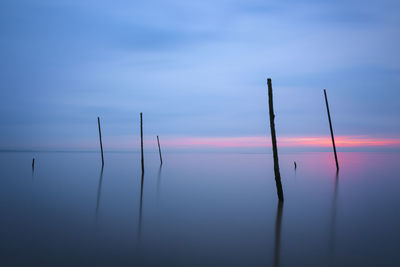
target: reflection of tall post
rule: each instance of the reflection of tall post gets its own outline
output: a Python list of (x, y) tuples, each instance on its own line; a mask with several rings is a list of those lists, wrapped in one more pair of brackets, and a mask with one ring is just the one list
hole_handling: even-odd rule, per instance
[(338, 172), (337, 170), (335, 177), (334, 193), (333, 197), (332, 206), (332, 218), (331, 222), (330, 241), (330, 251), (333, 252), (334, 248), (335, 235), (336, 229), (336, 225), (337, 209), (337, 205), (338, 189), (338, 185), (339, 181), (338, 176)]
[(159, 192), (161, 180), (161, 175), (162, 163), (159, 167), (157, 181), (157, 199), (159, 196)]
[(141, 238), (141, 232), (142, 216), (142, 210), (143, 198), (143, 194), (144, 178), (144, 174), (142, 171), (141, 182), (141, 188), (140, 199), (139, 214), (138, 231), (138, 235), (139, 241)]
[(96, 210), (96, 220), (97, 220), (99, 205), (101, 196), (101, 192), (103, 176), (103, 171), (104, 167), (102, 166), (100, 174), (99, 182), (98, 187), (97, 197)]
[(326, 89), (324, 89), (324, 93), (326, 106), (327, 110), (328, 117), (330, 128), (331, 136), (333, 147), (337, 170), (339, 170), (339, 166), (337, 156), (336, 150), (334, 137), (330, 114), (328, 102), (327, 98)]
[[(144, 163), (143, 146), (143, 126), (142, 113), (140, 113), (140, 125), (141, 141), (141, 163), (142, 173), (144, 173)], [(142, 176), (143, 178), (143, 175)]]
[(280, 172), (279, 167), (278, 155), (276, 137), (274, 119), (275, 118), (273, 104), (272, 83), (270, 78), (267, 79), (268, 89), (269, 107), (270, 125), (271, 131), (272, 147), (273, 151), (274, 167), (275, 178), (277, 190), (278, 197), (280, 202), (283, 202), (284, 200), (283, 192), (282, 188)]
[(161, 165), (163, 163), (162, 158), (160, 146), (159, 137), (157, 134), (157, 138), (159, 153)]
[(35, 162), (35, 158), (33, 158), (32, 161), (32, 172), (31, 177), (32, 175), (32, 182), (34, 179), (34, 172)]
[(282, 218), (283, 206), (283, 202), (281, 202), (279, 201), (278, 203), (276, 219), (275, 230), (275, 239), (274, 258), (274, 266), (276, 266), (276, 267), (280, 265), (280, 239)]
[(97, 117), (98, 121), (99, 137), (100, 141), (101, 155), (102, 162), (102, 166), (104, 166), (104, 161), (103, 152), (102, 139), (101, 132), (100, 119), (101, 118)]

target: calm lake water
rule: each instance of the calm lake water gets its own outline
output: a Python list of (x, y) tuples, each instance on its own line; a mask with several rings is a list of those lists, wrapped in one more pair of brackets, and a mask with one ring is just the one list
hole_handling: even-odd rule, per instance
[[(399, 174), (400, 153), (339, 153), (341, 169), (337, 176), (332, 153), (308, 153), (280, 154), (280, 163), (285, 202), (278, 206), (271, 154), (242, 154), (164, 153), (164, 164), (160, 168), (158, 154), (145, 154), (145, 172), (142, 185), (139, 153), (106, 153), (103, 172), (99, 153), (4, 153), (0, 154), (0, 266), (144, 266), (148, 265), (175, 266), (400, 266), (400, 179)], [(30, 169), (33, 155), (36, 159), (34, 172)], [(293, 161), (297, 161), (297, 171), (293, 165)]]

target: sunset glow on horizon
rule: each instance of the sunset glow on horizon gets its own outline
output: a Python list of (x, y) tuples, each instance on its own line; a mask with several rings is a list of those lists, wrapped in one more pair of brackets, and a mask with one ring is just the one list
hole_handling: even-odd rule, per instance
[[(270, 147), (271, 145), (270, 137), (256, 136), (250, 136), (248, 137), (194, 137), (166, 138), (163, 142), (163, 146), (168, 147), (177, 147), (175, 148), (184, 147), (204, 147), (227, 148), (249, 148)], [(336, 147), (385, 147), (389, 146), (396, 147), (400, 147), (400, 138), (383, 138), (360, 136), (339, 136), (335, 138)], [(278, 146), (285, 147), (332, 147), (331, 136), (315, 136), (313, 137), (284, 137), (278, 138)]]

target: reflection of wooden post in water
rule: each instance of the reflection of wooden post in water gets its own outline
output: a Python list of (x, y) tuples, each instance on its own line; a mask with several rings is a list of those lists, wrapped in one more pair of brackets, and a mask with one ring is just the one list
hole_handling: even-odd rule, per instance
[(161, 176), (162, 164), (160, 164), (157, 177), (157, 200), (159, 196), (160, 185), (161, 181)]
[(278, 155), (276, 137), (274, 119), (275, 118), (273, 104), (272, 83), (270, 78), (267, 79), (268, 89), (269, 107), (270, 125), (271, 131), (272, 147), (273, 151), (274, 167), (275, 178), (277, 190), (279, 201), (284, 201), (281, 179), (279, 167)]
[(163, 163), (162, 158), (160, 146), (159, 137), (157, 134), (157, 138), (159, 153), (161, 165)]
[(327, 111), (329, 123), (330, 128), (331, 136), (333, 147), (337, 170), (339, 170), (339, 166), (337, 156), (336, 150), (334, 137), (330, 114), (328, 102), (327, 98), (326, 89), (324, 89), (325, 102), (326, 104)]
[(104, 167), (102, 166), (100, 174), (99, 182), (98, 187), (97, 195), (96, 210), (96, 222), (97, 220), (98, 212), (100, 201), (101, 196), (101, 192), (103, 176), (103, 171)]
[(102, 166), (104, 166), (104, 161), (103, 152), (102, 139), (101, 132), (100, 119), (101, 118), (97, 117), (98, 121), (99, 136), (100, 144), (101, 152)]
[[(141, 141), (141, 163), (142, 173), (144, 173), (144, 163), (143, 146), (143, 126), (142, 113), (140, 113), (140, 125)], [(142, 176), (143, 178), (143, 175)]]
[(142, 216), (142, 210), (143, 198), (143, 194), (144, 178), (144, 174), (142, 171), (141, 182), (141, 186), (140, 199), (139, 214), (138, 231), (138, 239), (141, 240), (141, 232)]
[(280, 242), (281, 236), (280, 238), (281, 230), (282, 217), (283, 207), (283, 202), (280, 202), (279, 200), (278, 204), (276, 217), (275, 232), (275, 237), (274, 256), (274, 265), (275, 267), (279, 266), (280, 262)]
[(334, 247), (336, 231), (336, 225), (337, 209), (338, 187), (339, 179), (338, 175), (338, 171), (337, 170), (335, 177), (334, 193), (333, 197), (332, 206), (332, 217), (331, 224), (330, 239), (330, 243), (329, 248), (330, 246), (330, 252), (333, 253), (334, 251)]

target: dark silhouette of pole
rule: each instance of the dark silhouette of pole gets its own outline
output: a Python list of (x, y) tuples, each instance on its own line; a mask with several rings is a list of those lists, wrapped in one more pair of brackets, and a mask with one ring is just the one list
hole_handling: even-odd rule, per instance
[(157, 140), (159, 152), (160, 159), (161, 165), (163, 163), (162, 158), (160, 146), (159, 137), (157, 134)]
[(327, 98), (326, 89), (324, 89), (325, 102), (326, 104), (327, 111), (329, 123), (330, 128), (331, 136), (333, 147), (337, 170), (339, 170), (339, 166), (337, 156), (336, 150), (334, 137), (332, 124), (330, 114), (328, 102)]
[(279, 201), (283, 202), (284, 200), (280, 173), (279, 166), (278, 155), (276, 137), (274, 119), (275, 118), (273, 106), (273, 105), (272, 83), (270, 78), (267, 79), (268, 89), (269, 107), (270, 125), (271, 131), (272, 147), (273, 151), (274, 167), (275, 178), (277, 190)]
[(140, 113), (140, 125), (141, 141), (141, 163), (142, 173), (144, 173), (144, 163), (143, 146), (143, 124), (142, 113)]
[(32, 161), (32, 172), (34, 170), (35, 164), (35, 158), (33, 158)]
[(99, 136), (100, 144), (101, 152), (102, 166), (104, 166), (103, 148), (102, 143), (101, 128), (100, 123), (100, 119), (101, 118), (97, 117), (98, 122)]
[(294, 163), (294, 169), (297, 169), (297, 164), (295, 160)]

